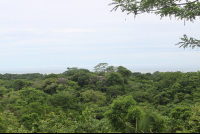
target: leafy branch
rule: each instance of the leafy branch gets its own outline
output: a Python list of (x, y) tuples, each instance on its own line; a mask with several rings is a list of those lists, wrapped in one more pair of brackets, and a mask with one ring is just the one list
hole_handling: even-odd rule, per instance
[(190, 43), (190, 48), (192, 45), (192, 49), (196, 46), (200, 47), (200, 40), (195, 39), (191, 37), (190, 38), (189, 40), (187, 36), (187, 35), (184, 34), (183, 36), (185, 37), (181, 38), (180, 39), (184, 42), (180, 42), (174, 45), (176, 45), (182, 44), (179, 48), (183, 46), (185, 50), (185, 46), (186, 48)]

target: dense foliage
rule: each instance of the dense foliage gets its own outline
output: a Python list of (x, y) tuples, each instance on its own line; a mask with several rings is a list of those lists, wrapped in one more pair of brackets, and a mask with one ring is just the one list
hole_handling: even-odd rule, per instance
[(150, 73), (143, 74), (139, 72), (133, 72), (122, 66), (116, 67), (110, 66), (106, 63), (101, 63), (94, 67), (95, 72), (91, 72), (87, 69), (67, 68), (68, 70), (60, 74), (51, 74), (47, 75), (39, 74), (0, 74), (0, 133), (26, 132), (33, 133), (46, 132), (51, 133), (62, 132), (66, 133), (70, 132), (75, 133), (88, 133), (92, 132), (99, 133), (106, 132), (132, 133), (155, 132), (200, 132), (200, 117), (200, 71), (183, 73), (179, 71), (175, 72), (161, 72), (157, 71), (152, 74)]

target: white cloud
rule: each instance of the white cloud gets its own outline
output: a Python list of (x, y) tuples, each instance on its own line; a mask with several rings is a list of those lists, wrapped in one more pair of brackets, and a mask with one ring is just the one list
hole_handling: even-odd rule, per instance
[(59, 33), (73, 33), (86, 32), (90, 32), (94, 31), (90, 29), (85, 29), (71, 28), (68, 28), (64, 29), (56, 29), (52, 30), (52, 32)]
[(31, 28), (26, 29), (26, 28), (21, 29), (17, 28), (19, 29), (15, 28), (0, 28), (0, 34), (3, 34), (1, 35), (6, 34), (16, 34), (23, 33), (28, 34), (26, 33), (40, 34), (38, 35), (43, 34), (44, 34), (44, 32), (38, 29), (29, 29)]
[(40, 35), (43, 34), (44, 34), (44, 32), (40, 30), (34, 29), (26, 29), (23, 31), (28, 32)]

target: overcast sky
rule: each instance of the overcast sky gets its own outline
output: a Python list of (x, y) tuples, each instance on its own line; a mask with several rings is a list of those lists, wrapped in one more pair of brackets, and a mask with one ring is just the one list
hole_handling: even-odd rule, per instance
[(0, 0), (0, 73), (61, 73), (67, 70), (67, 67), (75, 67), (88, 69), (92, 71), (93, 67), (100, 63), (107, 63), (114, 66), (123, 66), (132, 71), (144, 73), (157, 71), (164, 72), (172, 71), (193, 72), (200, 70), (200, 48), (179, 48), (180, 45), (174, 45), (182, 40), (179, 39), (185, 34), (200, 40), (200, 20), (198, 16), (194, 23), (187, 21), (184, 27), (184, 21), (167, 18), (160, 20), (160, 16), (153, 14), (142, 14), (135, 18), (133, 14), (127, 15), (120, 10), (109, 12), (115, 6), (107, 6), (113, 0)]

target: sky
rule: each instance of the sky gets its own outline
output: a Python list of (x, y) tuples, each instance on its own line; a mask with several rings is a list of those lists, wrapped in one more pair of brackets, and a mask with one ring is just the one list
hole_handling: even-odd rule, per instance
[(0, 0), (0, 73), (16, 73), (20, 74), (25, 73), (54, 73), (58, 74), (67, 70), (67, 67), (75, 67), (88, 69), (93, 72), (94, 67), (100, 63), (108, 63), (109, 66), (123, 66), (133, 72), (152, 73), (156, 71), (165, 72), (174, 72), (178, 71), (185, 72), (197, 72), (200, 68), (200, 48), (179, 48), (180, 45), (174, 45), (181, 41), (180, 39), (185, 34), (189, 37), (200, 39), (200, 18), (198, 17), (194, 22), (186, 21), (184, 27), (184, 21), (173, 18), (166, 17), (160, 20), (160, 16), (154, 14), (140, 14), (135, 19), (133, 14), (127, 15), (119, 9), (116, 11), (110, 12), (114, 6), (107, 6), (113, 0)]

